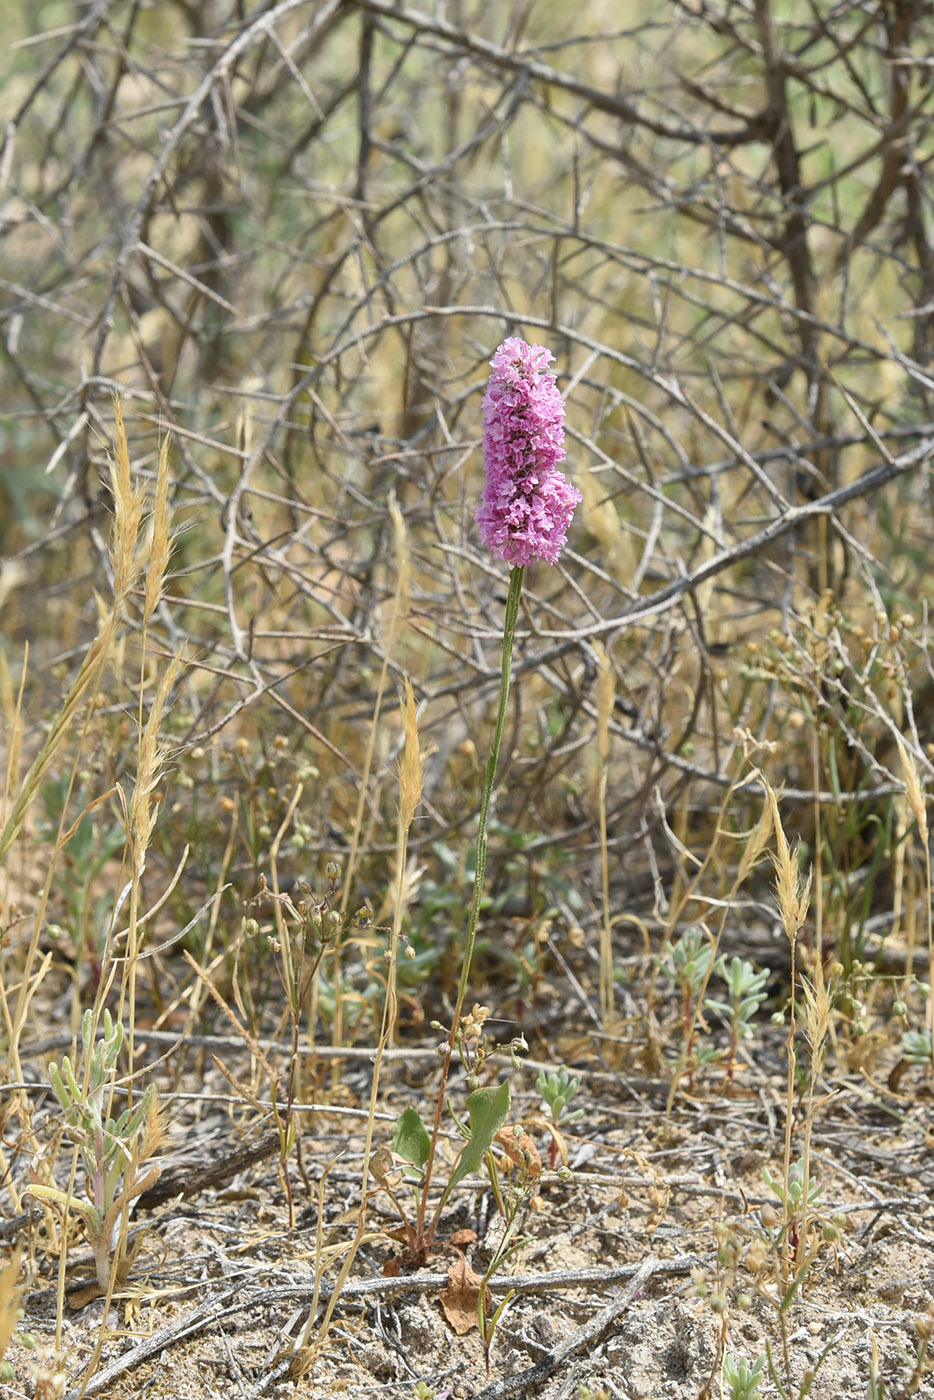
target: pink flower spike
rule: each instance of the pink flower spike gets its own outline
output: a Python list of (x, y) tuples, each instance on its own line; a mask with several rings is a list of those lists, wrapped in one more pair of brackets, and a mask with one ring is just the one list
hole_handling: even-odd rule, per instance
[(521, 567), (538, 558), (554, 565), (559, 560), (575, 508), (583, 497), (556, 467), (565, 458), (564, 429), (565, 405), (548, 365), (555, 358), (547, 348), (512, 337), (501, 343), (491, 362), (492, 372), (483, 402), (483, 442), (487, 484), (475, 516), (483, 541), (495, 557), (512, 566)]

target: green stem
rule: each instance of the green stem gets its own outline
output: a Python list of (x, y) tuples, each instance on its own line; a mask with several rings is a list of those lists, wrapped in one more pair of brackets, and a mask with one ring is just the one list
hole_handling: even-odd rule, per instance
[(524, 572), (522, 566), (511, 570), (504, 623), (500, 697), (495, 731), (487, 765), (477, 834), (475, 878), (462, 959), (462, 964), (451, 1028), (445, 1054), (431, 1139), (431, 1144), (419, 1206), (417, 1233), (419, 1241), (430, 1247), (444, 1198), (431, 1223), (427, 1239), (423, 1235), (428, 1192), (444, 1108), (446, 1085), (468, 987), (470, 971), (475, 948), (483, 890), (487, 850), (487, 826), (505, 721), (510, 684), (512, 656), (519, 611)]
[(493, 742), (488, 760), (477, 835), (475, 878), (449, 1049), (453, 1050), (455, 1034), (465, 1002), (471, 965), (475, 947), (484, 880), (487, 851), (487, 825), (505, 720), (511, 675), (511, 663), (522, 588), (524, 571), (522, 567), (516, 567), (511, 573), (505, 613), (500, 700)]

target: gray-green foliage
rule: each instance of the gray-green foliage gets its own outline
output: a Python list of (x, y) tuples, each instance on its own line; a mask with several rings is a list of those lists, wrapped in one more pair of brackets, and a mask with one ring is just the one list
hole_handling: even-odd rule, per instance
[(121, 1225), (130, 1202), (156, 1182), (161, 1166), (147, 1160), (160, 1144), (160, 1129), (156, 1087), (150, 1084), (135, 1105), (124, 1110), (116, 1119), (108, 1115), (107, 1106), (114, 1088), (117, 1063), (124, 1039), (124, 1026), (114, 1021), (106, 1009), (103, 1013), (103, 1037), (96, 1039), (96, 1023), (91, 1009), (84, 1014), (81, 1033), (85, 1064), (79, 1076), (66, 1054), (59, 1065), (49, 1064), (50, 1081), (61, 1108), (66, 1134), (75, 1146), (86, 1168), (88, 1200), (82, 1200), (54, 1186), (32, 1185), (30, 1194), (82, 1215), (95, 1259), (99, 1287), (108, 1290), (113, 1252), (121, 1236)]
[(728, 1079), (733, 1080), (738, 1042), (752, 1038), (754, 1031), (752, 1018), (766, 997), (765, 987), (769, 974), (767, 969), (758, 971), (751, 962), (735, 956), (728, 963), (726, 957), (721, 954), (714, 966), (715, 973), (727, 984), (727, 998), (723, 999), (714, 997), (705, 999), (705, 1008), (717, 1014), (730, 1029), (731, 1038), (727, 1071)]
[(579, 1120), (583, 1115), (582, 1108), (568, 1112), (568, 1106), (580, 1087), (580, 1081), (577, 1077), (570, 1075), (563, 1067), (556, 1071), (540, 1071), (537, 1079), (536, 1086), (548, 1111), (551, 1121), (556, 1125), (566, 1125)]
[(715, 947), (713, 939), (703, 926), (689, 926), (675, 941), (667, 940), (655, 960), (659, 971), (676, 982), (680, 991), (682, 1004), (683, 1047), (677, 1061), (676, 1077), (686, 1067), (690, 1083), (696, 1071), (720, 1058), (722, 1051), (714, 1046), (698, 1046), (698, 1030), (706, 1028), (699, 1014), (699, 1003), (712, 973)]
[[(782, 1205), (789, 1220), (797, 1216), (802, 1210), (805, 1200), (804, 1158), (800, 1158), (790, 1166), (786, 1181), (774, 1178), (766, 1167), (763, 1172), (764, 1178), (770, 1189)], [(809, 1176), (807, 1182), (806, 1200), (809, 1207), (818, 1203), (824, 1188)]]
[(751, 1019), (766, 997), (764, 988), (769, 976), (768, 969), (757, 971), (752, 963), (736, 956), (728, 963), (726, 957), (722, 955), (715, 964), (715, 971), (727, 985), (727, 999), (709, 998), (705, 999), (705, 1006), (721, 1017), (738, 1039), (750, 1039), (754, 1033)]
[(902, 1038), (902, 1052), (905, 1059), (910, 1063), (923, 1064), (931, 1064), (934, 1059), (934, 1044), (930, 1033), (906, 1031)]
[(764, 1357), (759, 1357), (752, 1367), (744, 1358), (737, 1358), (728, 1352), (723, 1359), (723, 1377), (729, 1400), (759, 1400), (759, 1383), (764, 1365)]
[(701, 993), (709, 978), (714, 956), (713, 943), (700, 927), (692, 926), (684, 931), (677, 940), (665, 942), (656, 965), (666, 974), (675, 978), (688, 1004)]

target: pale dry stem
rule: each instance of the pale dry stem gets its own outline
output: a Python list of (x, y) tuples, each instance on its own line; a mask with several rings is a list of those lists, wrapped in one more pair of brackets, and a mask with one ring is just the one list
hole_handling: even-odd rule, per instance
[[(808, 913), (812, 875), (802, 880), (797, 850), (792, 851), (785, 834), (775, 792), (767, 779), (763, 779), (772, 812), (776, 849), (772, 856), (775, 873), (775, 888), (783, 928), (789, 943), (790, 961), (789, 1031), (786, 1040), (786, 1052), (788, 1063), (786, 1090), (783, 1181), (787, 1184), (790, 1175), (792, 1156), (792, 1137), (797, 1059), (796, 1050), (797, 940)], [(812, 1118), (810, 1112), (805, 1127), (804, 1166), (805, 1188), (798, 1250), (806, 1248), (807, 1199), (810, 1137)], [(787, 1230), (783, 1236), (783, 1287), (787, 1290), (791, 1270), (790, 1237)], [(812, 1056), (811, 1090), (813, 1094), (815, 1068)], [(815, 961), (820, 960), (819, 950)]]
[[(934, 1047), (934, 919), (930, 845), (925, 796), (915, 761), (899, 736), (896, 741), (904, 773), (909, 805), (916, 822), (924, 854), (925, 886), (925, 920), (928, 948), (928, 988), (926, 1017), (928, 1034)], [(909, 973), (913, 963), (913, 946), (910, 946), (907, 967)]]
[[(396, 573), (396, 581), (389, 623), (369, 729), (356, 809), (350, 839), (350, 846), (344, 872), (344, 879), (340, 910), (346, 912), (351, 895), (356, 864), (363, 832), (363, 822), (369, 790), (380, 718), (392, 653), (397, 639), (408, 620), (410, 603), (411, 554), (405, 522), (394, 492), (389, 495), (388, 507), (393, 527)], [(336, 943), (333, 954), (333, 972), (335, 1007), (332, 1039), (335, 1046), (343, 1044), (343, 1014), (340, 948)], [(339, 1061), (335, 1061), (333, 1068), (335, 1083), (340, 1071)]]
[(610, 723), (613, 715), (615, 699), (615, 676), (608, 654), (602, 644), (595, 643), (598, 667), (597, 702), (597, 745), (599, 768), (598, 797), (598, 811), (601, 875), (601, 902), (599, 991), (603, 1023), (605, 1030), (611, 1030), (614, 1017), (613, 959), (609, 856), (607, 830), (607, 795), (611, 741)]

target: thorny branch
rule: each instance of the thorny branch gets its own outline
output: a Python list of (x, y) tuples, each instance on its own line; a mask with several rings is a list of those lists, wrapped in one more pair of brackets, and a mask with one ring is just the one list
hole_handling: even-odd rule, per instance
[[(99, 486), (113, 393), (123, 394), (138, 475), (151, 473), (161, 433), (172, 432), (175, 508), (186, 523), (157, 625), (169, 655), (183, 632), (193, 639), (191, 742), (216, 738), (269, 700), (342, 784), (361, 780), (340, 730), (365, 717), (387, 644), (384, 610), (395, 584), (388, 497), (399, 499), (414, 563), (406, 651), (389, 657), (390, 675), (412, 674), (427, 742), (437, 744), (427, 795), (478, 732), (493, 696), (503, 578), (478, 551), (471, 516), (479, 485), (479, 404), (488, 356), (505, 333), (533, 335), (554, 348), (568, 412), (572, 472), (586, 495), (563, 571), (532, 579), (518, 638), (516, 723), (546, 736), (525, 766), (540, 806), (594, 729), (595, 642), (606, 642), (616, 682), (615, 741), (663, 803), (687, 781), (722, 786), (736, 780), (735, 727), (756, 727), (755, 710), (725, 700), (746, 651), (861, 575), (878, 587), (868, 539), (881, 518), (899, 549), (923, 548), (932, 431), (930, 326), (934, 281), (926, 159), (934, 111), (924, 6), (675, 3), (662, 18), (622, 20), (590, 0), (560, 42), (538, 27), (536, 8), (506, 14), (489, 0), (465, 0), (445, 13), (383, 0), (286, 0), (250, 9), (204, 0), (148, 8), (100, 0), (46, 34), (31, 34), (10, 86), (0, 153), (2, 413), (20, 466), (0, 472), (0, 548), (12, 556), (14, 602), (45, 548), (79, 550), (85, 600), (105, 559), (107, 493)], [(654, 821), (643, 799), (620, 806), (618, 841), (651, 839)], [(414, 838), (418, 850), (465, 815), (434, 804)], [(569, 830), (587, 832), (585, 816), (569, 810)]]

